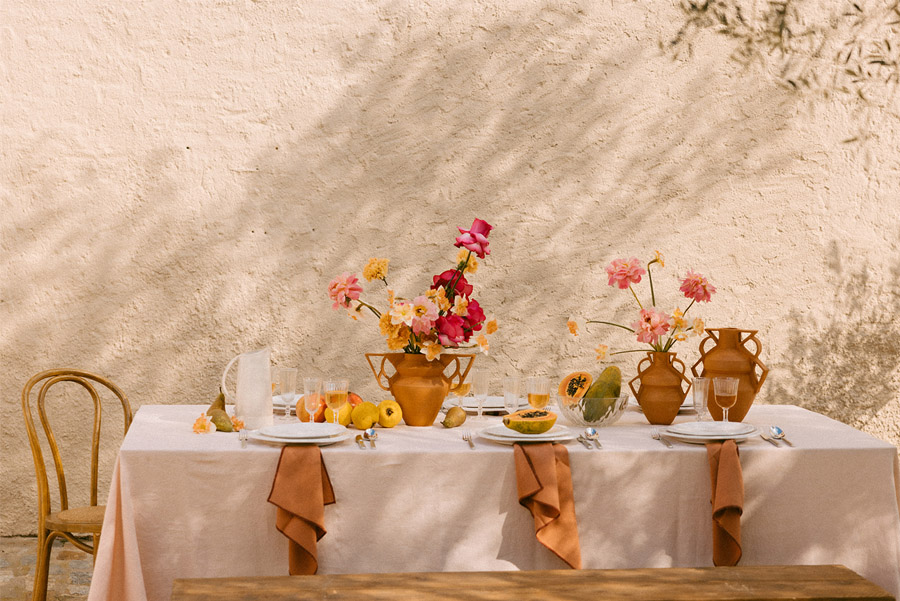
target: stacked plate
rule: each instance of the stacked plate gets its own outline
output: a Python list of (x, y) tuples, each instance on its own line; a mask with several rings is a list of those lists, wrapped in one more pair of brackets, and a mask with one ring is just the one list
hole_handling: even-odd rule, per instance
[(283, 445), (300, 444), (314, 444), (320, 446), (324, 446), (337, 443), (349, 438), (351, 434), (345, 427), (338, 424), (326, 423), (295, 422), (297, 423), (280, 424), (271, 426), (266, 426), (257, 431), (250, 432), (248, 437), (263, 442)]
[(485, 439), (503, 444), (511, 445), (517, 442), (556, 442), (572, 440), (576, 437), (576, 433), (568, 427), (560, 425), (554, 425), (551, 429), (544, 433), (538, 434), (523, 434), (509, 428), (502, 424), (498, 424), (484, 429), (479, 432), (480, 436)]
[(741, 442), (759, 434), (758, 429), (753, 425), (735, 422), (715, 422), (693, 421), (668, 426), (660, 432), (666, 436), (684, 442), (699, 444), (717, 441), (730, 440)]
[[(506, 413), (504, 405), (504, 400), (502, 396), (488, 396), (485, 400), (482, 407), (483, 412), (493, 414)], [(474, 397), (469, 396), (461, 399), (460, 406), (468, 413), (477, 415), (478, 405)], [(446, 409), (456, 405), (458, 398), (451, 396), (445, 400), (444, 407)], [(528, 406), (526, 399), (520, 399), (519, 405), (519, 409), (523, 408)]]
[[(692, 396), (688, 395), (687, 397), (680, 407), (677, 415), (696, 414), (696, 410), (694, 409), (693, 404)], [(637, 407), (638, 411), (644, 412), (638, 403), (637, 399), (632, 396), (629, 400), (629, 404)]]

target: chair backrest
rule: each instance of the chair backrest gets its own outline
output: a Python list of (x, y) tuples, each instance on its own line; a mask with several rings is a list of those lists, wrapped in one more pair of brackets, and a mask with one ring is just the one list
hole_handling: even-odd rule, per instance
[(37, 387), (37, 412), (51, 452), (59, 486), (60, 510), (68, 510), (68, 496), (65, 475), (60, 451), (46, 412), (45, 401), (48, 391), (55, 385), (62, 382), (75, 382), (85, 389), (93, 401), (93, 427), (91, 443), (90, 504), (97, 505), (99, 450), (102, 413), (101, 397), (94, 384), (101, 385), (110, 391), (119, 401), (124, 412), (124, 429), (126, 434), (132, 421), (132, 411), (126, 395), (115, 384), (104, 378), (85, 371), (70, 369), (45, 370), (33, 376), (25, 385), (22, 394), (22, 405), (26, 427), (35, 465), (41, 517), (50, 512), (50, 494), (48, 478), (40, 442), (35, 426), (31, 402), (32, 392)]

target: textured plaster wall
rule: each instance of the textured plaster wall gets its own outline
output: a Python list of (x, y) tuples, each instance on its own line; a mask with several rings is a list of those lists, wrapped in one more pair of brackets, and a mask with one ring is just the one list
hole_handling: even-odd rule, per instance
[[(693, 56), (672, 61), (656, 45), (676, 30), (681, 16), (674, 0), (519, 2), (437, 0), (428, 2), (241, 1), (105, 2), (33, 0), (2, 5), (2, 213), (0, 217), (0, 392), (2, 396), (2, 535), (34, 531), (35, 483), (19, 405), (20, 388), (30, 375), (47, 367), (74, 366), (107, 375), (127, 391), (133, 404), (210, 402), (222, 368), (236, 352), (271, 345), (275, 362), (325, 374), (346, 374), (364, 398), (381, 399), (362, 353), (384, 350), (375, 322), (355, 323), (331, 309), (323, 290), (337, 272), (359, 270), (370, 255), (391, 258), (391, 283), (401, 294), (416, 294), (453, 260), (455, 227), (480, 216), (494, 225), (490, 256), (473, 278), (478, 300), (502, 325), (484, 362), (497, 374), (598, 370), (593, 350), (598, 342), (633, 349), (627, 334), (597, 326), (573, 339), (564, 326), (569, 314), (631, 321), (631, 297), (606, 286), (603, 266), (613, 258), (662, 251), (668, 260), (655, 281), (665, 309), (677, 304), (676, 277), (692, 267), (708, 275), (719, 291), (712, 304), (691, 310), (712, 325), (758, 328), (771, 374), (759, 402), (804, 404), (900, 445), (900, 137), (896, 115), (860, 112), (839, 98), (803, 103), (760, 69), (740, 70), (724, 38), (702, 35)], [(103, 486), (107, 486), (121, 425), (110, 419)], [(62, 397), (68, 440), (88, 425)], [(689, 364), (698, 358), (695, 339), (676, 347)], [(627, 378), (633, 378), (636, 354), (616, 358)], [(70, 465), (69, 478), (85, 488), (85, 473)], [(869, 133), (864, 143), (841, 143), (863, 129)]]

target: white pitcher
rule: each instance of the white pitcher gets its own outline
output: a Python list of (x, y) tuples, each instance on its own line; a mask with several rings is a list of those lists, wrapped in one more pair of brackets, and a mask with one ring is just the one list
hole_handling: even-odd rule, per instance
[[(227, 401), (235, 403), (235, 416), (242, 420), (247, 429), (254, 430), (264, 426), (273, 424), (272, 390), (270, 368), (270, 348), (264, 348), (259, 350), (241, 354), (233, 358), (227, 365), (222, 376), (221, 386)], [(226, 377), (229, 370), (236, 360), (238, 363), (235, 395), (230, 394), (226, 385)]]

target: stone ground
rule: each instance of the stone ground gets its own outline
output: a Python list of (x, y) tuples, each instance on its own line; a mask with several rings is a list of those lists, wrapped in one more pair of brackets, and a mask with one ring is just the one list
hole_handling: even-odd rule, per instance
[[(76, 548), (70, 543), (56, 539), (51, 556), (47, 601), (83, 601), (87, 598), (92, 572), (92, 557)], [(37, 543), (35, 537), (1, 537), (0, 542), (0, 601), (30, 601), (33, 584)]]

